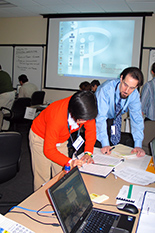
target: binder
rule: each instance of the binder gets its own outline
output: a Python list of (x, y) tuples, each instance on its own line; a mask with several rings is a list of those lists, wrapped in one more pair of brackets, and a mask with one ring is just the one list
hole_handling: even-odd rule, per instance
[(131, 186), (123, 185), (118, 194), (116, 198), (117, 201), (116, 202), (117, 204), (125, 202), (126, 203), (133, 203), (137, 208), (141, 208), (143, 200), (144, 195), (146, 191), (155, 192), (155, 188), (151, 187), (146, 187), (135, 185), (132, 186), (132, 192), (130, 194), (130, 198), (128, 195), (130, 187)]

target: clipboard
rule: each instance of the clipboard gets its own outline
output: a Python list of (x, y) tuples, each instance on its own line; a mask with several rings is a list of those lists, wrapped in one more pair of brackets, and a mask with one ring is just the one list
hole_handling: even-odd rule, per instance
[(146, 171), (153, 173), (155, 173), (155, 138), (153, 138), (153, 139), (150, 143), (150, 147), (152, 156), (149, 163), (147, 168)]
[(154, 166), (153, 157), (151, 157), (150, 161), (146, 170), (147, 171), (155, 174), (155, 170)]

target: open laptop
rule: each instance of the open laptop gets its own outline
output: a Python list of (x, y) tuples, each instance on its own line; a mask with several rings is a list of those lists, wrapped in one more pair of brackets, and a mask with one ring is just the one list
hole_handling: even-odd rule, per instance
[(155, 170), (155, 137), (150, 143), (151, 153), (153, 161), (154, 167)]
[[(72, 170), (47, 190), (48, 195), (51, 202), (56, 213), (58, 219), (62, 228), (63, 232), (68, 233), (76, 233), (74, 232), (83, 233), (88, 232), (99, 233), (103, 232), (118, 233), (131, 233), (134, 223), (135, 219), (132, 215), (121, 214), (100, 209), (96, 208), (93, 208), (93, 205), (79, 170), (76, 166)], [(103, 223), (101, 226), (100, 224), (103, 219)], [(97, 215), (97, 218), (94, 216)]]
[(17, 94), (19, 94), (19, 90), (21, 86), (20, 84), (17, 84), (16, 89)]

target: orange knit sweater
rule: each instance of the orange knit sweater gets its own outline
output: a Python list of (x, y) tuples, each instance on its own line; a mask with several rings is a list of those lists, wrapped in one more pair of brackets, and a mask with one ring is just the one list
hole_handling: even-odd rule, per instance
[[(62, 143), (66, 141), (67, 141), (70, 136), (70, 134), (68, 128), (68, 107), (69, 101), (71, 97), (67, 97), (67, 98), (60, 100), (57, 101), (51, 104), (44, 110), (35, 118), (31, 127), (32, 131), (37, 135), (44, 139), (44, 146), (43, 150), (46, 157), (58, 164), (62, 166), (63, 166), (71, 159), (66, 156), (58, 151), (56, 145), (58, 143)], [(96, 127), (95, 120), (90, 120), (84, 123), (85, 133), (85, 151), (93, 152), (94, 145), (96, 141)], [(70, 130), (71, 134), (72, 133), (78, 130), (78, 129)], [(83, 123), (79, 126), (82, 127)]]

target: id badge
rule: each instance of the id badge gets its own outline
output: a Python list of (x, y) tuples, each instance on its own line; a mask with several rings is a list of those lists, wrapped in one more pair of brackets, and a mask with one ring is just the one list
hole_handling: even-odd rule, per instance
[(111, 135), (115, 135), (115, 125), (111, 125)]
[(76, 141), (72, 144), (76, 151), (81, 147), (84, 142), (84, 139), (80, 136), (75, 140)]

